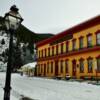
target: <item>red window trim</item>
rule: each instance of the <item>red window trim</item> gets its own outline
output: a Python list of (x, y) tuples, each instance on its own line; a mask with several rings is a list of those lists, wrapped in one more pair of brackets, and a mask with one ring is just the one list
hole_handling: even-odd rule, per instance
[(87, 60), (92, 59), (94, 58), (90, 56), (87, 58)]
[(88, 33), (87, 36), (87, 37), (92, 35), (92, 33)]
[(96, 58), (100, 58), (100, 55), (96, 57)]
[(94, 33), (96, 34), (100, 33), (100, 30), (98, 30)]
[(79, 61), (84, 61), (84, 58), (80, 58)]
[(80, 36), (79, 39), (84, 38), (84, 36)]

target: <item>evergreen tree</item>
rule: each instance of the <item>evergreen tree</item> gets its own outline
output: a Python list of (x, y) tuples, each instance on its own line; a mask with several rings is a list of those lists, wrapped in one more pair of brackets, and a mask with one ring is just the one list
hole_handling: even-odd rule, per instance
[(5, 40), (3, 38), (1, 41), (2, 46), (3, 45), (5, 44)]
[(14, 47), (13, 52), (13, 59), (12, 57), (13, 62), (12, 65), (13, 65), (12, 68), (13, 66), (12, 71), (15, 71), (20, 68), (23, 64), (23, 62), (21, 56), (21, 50), (19, 45), (14, 45), (13, 49)]

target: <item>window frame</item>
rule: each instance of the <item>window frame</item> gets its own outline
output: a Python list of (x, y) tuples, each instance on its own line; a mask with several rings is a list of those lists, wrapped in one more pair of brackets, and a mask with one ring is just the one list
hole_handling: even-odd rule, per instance
[(61, 60), (60, 63), (60, 72), (63, 73), (63, 62), (65, 61)]
[[(100, 31), (96, 33), (96, 45), (100, 45), (100, 38), (98, 39), (97, 35), (99, 34), (100, 36)], [(99, 39), (99, 44), (98, 42)]]
[[(84, 73), (84, 59), (82, 57), (79, 61), (80, 71), (80, 73)], [(83, 64), (82, 66), (80, 65)]]
[(65, 72), (68, 73), (69, 73), (69, 67), (68, 69), (69, 65), (69, 62), (68, 61), (70, 60), (66, 59), (65, 62)]
[[(93, 42), (92, 38), (92, 34), (90, 32), (87, 36), (87, 47), (92, 47), (93, 45), (92, 40)], [(91, 37), (91, 42), (90, 44), (89, 37)]]
[(75, 51), (76, 49), (76, 39), (73, 39), (72, 42), (72, 50)]
[[(79, 38), (79, 49), (83, 49), (84, 47), (84, 37), (82, 36), (80, 37)], [(82, 42), (82, 47), (81, 45)], [(82, 40), (82, 41), (81, 42), (81, 40)]]
[(61, 48), (61, 54), (63, 54), (63, 53), (64, 49), (63, 51), (64, 47), (64, 43), (62, 43), (60, 44)]
[(66, 53), (68, 53), (69, 47), (69, 41), (66, 41)]
[[(93, 59), (94, 58), (90, 57), (87, 59), (88, 67), (88, 73), (93, 73)], [(89, 61), (92, 60), (92, 65), (91, 70), (90, 70), (89, 66), (90, 68)]]

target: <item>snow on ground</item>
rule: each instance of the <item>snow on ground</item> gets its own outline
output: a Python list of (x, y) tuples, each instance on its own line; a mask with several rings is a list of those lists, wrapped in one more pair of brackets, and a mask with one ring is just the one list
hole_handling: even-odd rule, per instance
[[(93, 85), (85, 83), (73, 82), (68, 81), (56, 80), (51, 79), (39, 78), (33, 77), (21, 76), (17, 74), (13, 74), (12, 77), (12, 87), (11, 96), (12, 94), (11, 100), (19, 100), (20, 97), (21, 99), (21, 95), (23, 95), (27, 97), (29, 97), (33, 99), (40, 100), (100, 100), (100, 86)], [(0, 73), (0, 98), (1, 96), (0, 100), (2, 100), (4, 99), (1, 99), (3, 94), (3, 90), (2, 87), (4, 86), (4, 82), (5, 78), (4, 80), (5, 75), (4, 73)]]

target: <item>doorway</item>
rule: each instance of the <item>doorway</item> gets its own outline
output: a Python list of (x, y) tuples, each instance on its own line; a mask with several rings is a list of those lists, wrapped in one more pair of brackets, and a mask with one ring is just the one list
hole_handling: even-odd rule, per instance
[(72, 76), (75, 77), (76, 75), (76, 60), (73, 60), (72, 63)]
[(58, 76), (58, 60), (55, 60), (55, 76)]

